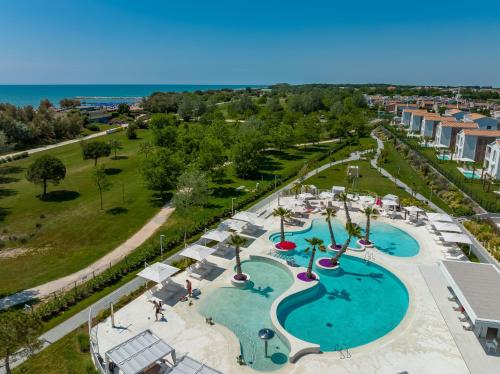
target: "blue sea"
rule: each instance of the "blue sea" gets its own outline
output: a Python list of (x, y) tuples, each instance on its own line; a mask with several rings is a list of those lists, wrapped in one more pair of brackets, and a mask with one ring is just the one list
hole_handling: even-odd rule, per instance
[(124, 102), (131, 103), (154, 92), (191, 92), (199, 90), (214, 90), (226, 88), (231, 89), (240, 89), (248, 87), (257, 88), (266, 86), (260, 85), (185, 85), (163, 84), (154, 85), (140, 84), (127, 84), (113, 85), (104, 84), (100, 85), (0, 85), (0, 103), (9, 103), (18, 106), (23, 106), (28, 105), (37, 106), (42, 99), (47, 99), (57, 107), (61, 98), (81, 98), (81, 101), (91, 104), (96, 103), (117, 103)]

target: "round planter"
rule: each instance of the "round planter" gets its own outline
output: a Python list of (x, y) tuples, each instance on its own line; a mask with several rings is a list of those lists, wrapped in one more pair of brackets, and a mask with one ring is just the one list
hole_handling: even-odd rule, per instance
[(341, 251), (339, 250), (343, 247), (342, 246), (338, 244), (334, 247), (333, 248), (332, 244), (329, 244), (327, 247), (328, 250), (336, 252)]
[(312, 279), (307, 278), (307, 272), (305, 271), (298, 274), (297, 275), (297, 279), (304, 282), (310, 282), (319, 281), (320, 278), (319, 277), (315, 272), (312, 272), (312, 274), (314, 278)]
[(245, 280), (241, 280), (235, 279), (236, 274), (233, 274), (231, 277), (231, 282), (233, 286), (238, 287), (245, 287), (246, 285), (250, 280), (250, 278), (249, 274), (245, 273), (242, 274), (246, 276), (246, 278)]
[(363, 246), (369, 248), (373, 247), (374, 246), (373, 242), (370, 242), (365, 244), (364, 239), (358, 239), (357, 243), (358, 245)]
[(291, 255), (295, 253), (295, 249), (281, 249), (275, 245), (275, 250), (279, 253), (286, 256)]
[(329, 258), (323, 258), (316, 260), (316, 266), (321, 269), (324, 270), (330, 271), (334, 270), (338, 270), (340, 267), (340, 265), (338, 264), (334, 266), (332, 266)]

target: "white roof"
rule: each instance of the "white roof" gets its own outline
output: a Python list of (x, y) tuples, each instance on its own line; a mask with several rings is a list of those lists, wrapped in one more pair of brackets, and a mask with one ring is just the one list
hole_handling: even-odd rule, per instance
[(207, 239), (212, 241), (223, 242), (227, 239), (232, 235), (230, 232), (222, 230), (213, 230), (205, 233), (202, 237), (202, 238)]
[(332, 189), (332, 193), (339, 193), (344, 192), (346, 188), (342, 186), (333, 186)]
[(188, 356), (183, 356), (181, 359), (177, 360), (175, 366), (167, 373), (172, 374), (222, 374), (222, 373), (211, 368), (192, 358)]
[(398, 202), (397, 202), (393, 200), (388, 199), (384, 199), (380, 202), (382, 202), (382, 206), (397, 206), (399, 205)]
[(261, 218), (255, 213), (246, 211), (242, 211), (237, 213), (232, 217), (233, 219), (248, 222), (252, 224), (252, 225), (259, 226), (263, 226), (264, 223), (262, 218)]
[(392, 194), (388, 194), (384, 196), (382, 200), (387, 200), (398, 201), (399, 199), (400, 198), (396, 195)]
[(139, 276), (146, 279), (151, 280), (157, 283), (161, 283), (172, 276), (174, 274), (181, 270), (180, 269), (160, 262), (158, 262), (149, 266), (137, 274)]
[(326, 199), (333, 198), (333, 193), (329, 192), (321, 192), (319, 195), (320, 198), (322, 199)]
[(443, 231), (460, 233), (462, 232), (461, 228), (457, 225), (453, 223), (439, 222), (432, 222), (432, 225), (439, 231), (443, 232)]
[(307, 193), (302, 193), (297, 196), (301, 199), (313, 199), (315, 196), (313, 194), (306, 192)]
[(442, 232), (441, 234), (444, 240), (444, 241), (448, 242), (457, 243), (472, 244), (472, 242), (468, 236), (464, 234)]
[(426, 215), (431, 222), (453, 222), (453, 221), (452, 217), (446, 214), (442, 213), (426, 213)]
[(206, 258), (210, 255), (214, 253), (216, 250), (216, 248), (207, 247), (202, 245), (196, 244), (192, 244), (184, 249), (180, 254), (180, 255), (184, 257), (188, 257), (198, 261), (200, 261)]
[(160, 359), (173, 352), (174, 349), (155, 335), (150, 330), (146, 330), (122, 343), (106, 352), (105, 355), (111, 359), (120, 369), (125, 374), (135, 374), (141, 372)]
[(403, 207), (403, 209), (411, 213), (415, 213), (422, 212), (424, 211), (420, 208), (415, 206), (409, 206), (407, 207)]
[(363, 195), (361, 196), (359, 196), (359, 201), (361, 201), (363, 203), (373, 204), (375, 202), (375, 198), (371, 196)]
[(221, 227), (225, 229), (231, 229), (229, 230), (239, 231), (243, 229), (247, 224), (248, 223), (240, 220), (231, 219), (227, 219), (221, 223)]
[(469, 162), (473, 163), (476, 162), (472, 159), (465, 157), (461, 158), (456, 159), (456, 161)]

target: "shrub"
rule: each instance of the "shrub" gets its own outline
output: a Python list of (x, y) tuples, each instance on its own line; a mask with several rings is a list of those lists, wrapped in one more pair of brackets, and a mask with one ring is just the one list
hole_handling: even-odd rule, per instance
[(135, 124), (129, 124), (128, 128), (127, 126), (126, 134), (127, 138), (131, 140), (136, 139), (137, 139), (137, 128)]
[(96, 124), (90, 124), (86, 126), (87, 129), (91, 131), (99, 131), (100, 129), (100, 127)]
[(79, 333), (77, 336), (77, 339), (80, 352), (85, 353), (89, 352), (90, 350), (90, 346), (89, 337), (87, 334), (83, 333)]

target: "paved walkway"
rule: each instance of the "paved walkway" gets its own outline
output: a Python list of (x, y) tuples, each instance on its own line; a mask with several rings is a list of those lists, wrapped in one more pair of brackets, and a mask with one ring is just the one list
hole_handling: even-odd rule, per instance
[(95, 138), (110, 134), (106, 131), (99, 132), (94, 134), (90, 134), (90, 135), (69, 140), (61, 142), (40, 147), (30, 149), (3, 155), (0, 155), (0, 158), (5, 158), (26, 152), (31, 155), (32, 154), (56, 148), (67, 145), (76, 143), (81, 141)]
[(170, 203), (162, 207), (158, 213), (151, 219), (137, 232), (125, 242), (92, 264), (77, 272), (30, 289), (25, 290), (0, 300), (0, 310), (15, 305), (26, 302), (33, 298), (43, 298), (48, 296), (52, 293), (72, 285), (76, 282), (79, 282), (94, 274), (96, 275), (108, 268), (110, 264), (114, 264), (130, 253), (146, 241), (168, 218), (174, 210)]

